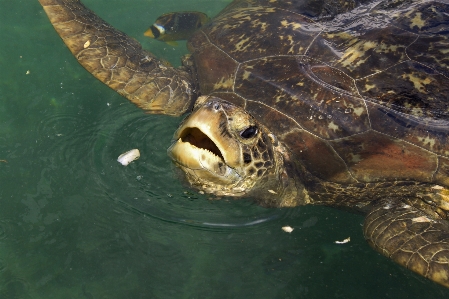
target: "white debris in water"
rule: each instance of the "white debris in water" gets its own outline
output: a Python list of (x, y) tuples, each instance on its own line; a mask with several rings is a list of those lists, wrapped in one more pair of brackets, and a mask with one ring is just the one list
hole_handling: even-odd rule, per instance
[(336, 241), (333, 243), (338, 244), (344, 244), (350, 242), (350, 237), (347, 238), (341, 241)]
[(137, 149), (133, 149), (131, 150), (126, 152), (122, 154), (118, 157), (117, 161), (123, 165), (126, 166), (132, 162), (132, 161), (137, 160), (140, 156), (140, 151)]
[(281, 228), (283, 229), (282, 230), (288, 233), (290, 233), (295, 229), (289, 226), (285, 226)]
[(273, 194), (277, 194), (275, 191), (270, 189), (269, 191), (268, 189), (268, 192)]
[(84, 43), (83, 47), (85, 48), (88, 48), (90, 45), (90, 40), (88, 40)]

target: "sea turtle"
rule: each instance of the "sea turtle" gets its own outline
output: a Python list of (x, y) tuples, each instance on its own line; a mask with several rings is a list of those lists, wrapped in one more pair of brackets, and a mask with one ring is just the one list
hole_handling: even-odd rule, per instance
[(449, 5), (446, 0), (235, 0), (191, 37), (187, 45), (192, 55), (184, 57), (182, 68), (174, 68), (142, 48), (136, 40), (113, 28), (76, 0), (39, 0), (56, 30), (81, 64), (96, 77), (141, 108), (150, 112), (177, 116), (192, 110), (175, 133), (175, 141), (167, 152), (192, 185), (204, 192), (220, 195), (251, 198), (265, 207), (292, 207), (309, 204), (349, 208), (365, 213), (364, 235), (371, 246), (400, 264), (449, 288), (449, 55)]

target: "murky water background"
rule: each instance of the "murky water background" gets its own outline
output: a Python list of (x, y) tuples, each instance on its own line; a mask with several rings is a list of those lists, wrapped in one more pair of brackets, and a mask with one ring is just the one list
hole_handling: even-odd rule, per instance
[[(363, 216), (323, 207), (304, 207), (292, 209), (263, 209), (246, 200), (208, 200), (206, 195), (197, 194), (179, 181), (165, 152), (180, 119), (145, 114), (96, 80), (79, 66), (50, 25), (37, 0), (0, 0), (0, 234), (0, 298), (295, 298), (448, 298), (449, 291), (403, 269), (371, 250), (362, 237)], [(213, 16), (230, 1), (222, 0), (169, 0), (163, 1), (85, 0), (86, 4), (111, 23), (139, 40), (156, 54), (178, 64), (178, 57), (187, 50), (182, 43), (176, 48), (143, 38), (143, 31), (160, 13), (177, 10), (201, 10)], [(139, 148), (142, 155), (140, 159), (125, 168), (115, 161), (118, 155), (132, 148)], [(290, 235), (282, 231), (284, 224), (296, 228)], [(342, 245), (332, 243), (350, 236), (352, 242)]]

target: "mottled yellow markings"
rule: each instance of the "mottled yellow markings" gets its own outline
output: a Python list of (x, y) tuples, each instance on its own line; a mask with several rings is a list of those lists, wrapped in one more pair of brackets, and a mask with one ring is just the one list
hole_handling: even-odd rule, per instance
[(250, 78), (251, 72), (245, 70), (243, 73), (243, 78), (244, 80), (248, 80), (249, 76)]
[(375, 51), (379, 53), (394, 52), (396, 52), (398, 48), (398, 46), (396, 45), (390, 45), (383, 43), (381, 43), (376, 49)]
[(355, 115), (360, 116), (363, 114), (364, 114), (365, 110), (363, 107), (358, 107), (360, 108), (354, 108), (353, 110)]
[(246, 21), (251, 21), (251, 17), (247, 14), (249, 13), (245, 11), (241, 12), (239, 12), (232, 15), (232, 18), (237, 19), (239, 19), (243, 21), (248, 20)]
[(336, 38), (344, 40), (349, 40), (353, 38), (349, 33), (345, 32), (339, 32), (337, 33), (325, 33), (324, 36), (326, 38), (332, 39)]
[(287, 54), (296, 54), (295, 47), (296, 42), (294, 41), (292, 36), (288, 34), (287, 39), (290, 45), (290, 47), (286, 53)]
[(410, 27), (412, 28), (416, 26), (417, 27), (420, 29), (425, 25), (425, 21), (421, 18), (421, 12), (417, 12), (414, 18), (412, 19), (411, 20), (411, 25)]
[(406, 102), (403, 104), (404, 108), (413, 108), (412, 104), (408, 102)]
[(375, 48), (378, 44), (376, 42), (370, 41), (365, 41), (367, 42), (363, 43), (363, 51), (365, 51), (365, 52), (370, 49)]
[[(378, 43), (371, 41), (368, 41), (364, 42), (359, 42), (355, 45), (354, 46), (347, 49), (341, 59), (341, 62), (344, 67), (351, 65), (358, 66), (364, 62), (368, 57), (364, 59), (361, 58), (366, 55), (366, 51), (367, 51), (376, 47)], [(358, 62), (354, 64), (355, 60), (356, 61)]]
[(281, 93), (279, 96), (278, 94), (275, 98), (275, 103), (283, 102), (284, 101), (284, 97)]
[(289, 22), (286, 20), (282, 20), (281, 23), (282, 26), (285, 27), (290, 27), (295, 30), (301, 28), (301, 24), (299, 23), (293, 22)]
[(250, 37), (245, 38), (244, 39), (245, 35), (242, 35), (240, 39), (240, 43), (239, 41), (235, 46), (236, 51), (244, 51), (248, 48), (251, 43), (250, 42)]
[(298, 86), (304, 86), (304, 82), (299, 82), (295, 84)]
[(268, 26), (266, 22), (261, 22), (258, 20), (254, 20), (252, 23), (252, 27), (254, 28), (258, 28), (260, 32), (264, 32), (267, 28), (267, 26)]
[(362, 159), (360, 155), (358, 154), (350, 154), (350, 159), (352, 162), (357, 163), (361, 161), (362, 161)]
[(235, 27), (228, 24), (225, 24), (225, 26), (224, 24), (222, 28), (228, 30), (233, 28)]
[(234, 81), (232, 78), (223, 78), (217, 83), (215, 83), (213, 88), (214, 90), (225, 89), (231, 89), (233, 85)]
[(440, 51), (442, 54), (446, 54), (449, 53), (449, 49), (440, 49)]
[(433, 148), (435, 146), (436, 140), (427, 136), (427, 137), (422, 139), (423, 144), (426, 145), (428, 144), (430, 147), (431, 148)]
[(432, 82), (431, 78), (427, 77), (425, 79), (421, 79), (421, 78), (413, 74), (405, 74), (401, 76), (403, 77), (401, 78), (407, 79), (413, 83), (415, 88), (421, 92), (425, 93), (425, 85), (427, 85), (431, 83)]
[(365, 84), (365, 91), (368, 91), (376, 87), (376, 85), (374, 84), (367, 84), (369, 83)]
[(424, 116), (424, 110), (423, 112), (422, 108), (413, 108), (410, 113), (410, 114), (415, 116), (420, 117)]
[(328, 126), (329, 129), (334, 131), (335, 132), (339, 130), (339, 126), (332, 121), (331, 121)]

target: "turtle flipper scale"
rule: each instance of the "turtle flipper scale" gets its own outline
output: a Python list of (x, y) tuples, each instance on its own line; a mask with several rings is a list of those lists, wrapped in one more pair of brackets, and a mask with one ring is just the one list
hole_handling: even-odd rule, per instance
[(370, 245), (379, 252), (405, 267), (440, 284), (449, 287), (449, 223), (444, 220), (433, 219), (421, 211), (409, 205), (391, 200), (382, 200), (373, 205), (372, 209), (365, 218), (364, 227), (364, 235)]
[(190, 73), (184, 70), (171, 67), (142, 48), (137, 41), (112, 27), (87, 8), (78, 0), (39, 0), (54, 27), (65, 43), (81, 65), (98, 79), (143, 109), (151, 113), (172, 115), (176, 116), (184, 113), (192, 106), (195, 99), (193, 81)]

